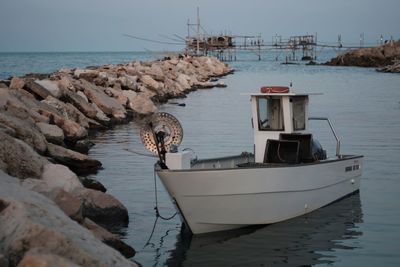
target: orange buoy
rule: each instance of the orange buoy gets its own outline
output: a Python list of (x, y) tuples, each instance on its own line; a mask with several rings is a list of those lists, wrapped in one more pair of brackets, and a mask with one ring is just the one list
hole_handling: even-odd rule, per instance
[(261, 93), (289, 93), (289, 87), (283, 86), (264, 86), (260, 88)]

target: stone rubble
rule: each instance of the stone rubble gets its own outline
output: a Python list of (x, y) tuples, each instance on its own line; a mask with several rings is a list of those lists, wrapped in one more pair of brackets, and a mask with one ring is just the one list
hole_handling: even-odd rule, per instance
[(220, 77), (233, 72), (227, 65), (212, 57), (181, 57), (147, 62), (134, 61), (126, 64), (108, 65), (83, 69), (63, 69), (50, 74), (30, 74), (23, 77), (13, 77), (9, 80), (0, 81), (0, 241), (0, 261), (12, 266), (137, 266), (135, 262), (124, 259), (134, 256), (135, 250), (98, 224), (113, 226), (126, 226), (129, 220), (127, 209), (114, 197), (105, 193), (106, 188), (95, 180), (77, 176), (77, 174), (95, 173), (101, 167), (101, 163), (85, 154), (93, 144), (89, 141), (88, 136), (90, 130), (106, 129), (116, 123), (125, 123), (133, 119), (153, 114), (161, 104), (172, 98), (181, 98), (190, 92), (201, 88), (224, 87), (223, 83), (215, 83), (214, 77)]

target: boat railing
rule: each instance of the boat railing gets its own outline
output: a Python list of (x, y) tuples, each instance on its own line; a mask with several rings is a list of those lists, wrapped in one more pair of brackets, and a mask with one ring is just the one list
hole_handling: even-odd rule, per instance
[(213, 169), (234, 168), (241, 164), (252, 162), (254, 162), (254, 156), (252, 153), (244, 152), (243, 152), (239, 155), (238, 155), (223, 157), (207, 159), (199, 159), (192, 163), (191, 169)]
[(324, 117), (309, 117), (309, 120), (316, 120), (323, 121), (321, 120), (327, 121), (330, 128), (333, 134), (335, 139), (336, 139), (336, 156), (339, 158), (341, 158), (340, 149), (340, 139), (339, 139), (333, 126), (329, 119), (330, 118)]

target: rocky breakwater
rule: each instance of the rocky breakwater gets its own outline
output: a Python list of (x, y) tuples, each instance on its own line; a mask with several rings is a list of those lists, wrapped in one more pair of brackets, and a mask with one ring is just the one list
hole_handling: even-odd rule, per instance
[(127, 210), (118, 200), (106, 193), (104, 186), (81, 175), (98, 170), (101, 166), (100, 162), (87, 156), (87, 152), (91, 145), (88, 135), (92, 130), (104, 130), (116, 123), (124, 123), (134, 118), (146, 116), (155, 112), (158, 105), (172, 98), (184, 97), (188, 92), (200, 88), (210, 88), (217, 85), (209, 79), (232, 73), (228, 66), (214, 58), (206, 57), (182, 57), (149, 62), (132, 62), (128, 64), (108, 65), (83, 69), (65, 69), (49, 74), (32, 74), (0, 81), (0, 266), (136, 266), (135, 262), (127, 259), (135, 254), (135, 250), (107, 230), (108, 226), (126, 225), (129, 219)]
[(336, 57), (325, 63), (326, 65), (337, 66), (348, 66), (371, 67), (379, 67), (378, 71), (387, 72), (399, 72), (400, 70), (398, 66), (398, 60), (400, 60), (400, 41), (390, 41), (385, 44), (381, 46), (369, 48), (362, 48), (350, 51)]

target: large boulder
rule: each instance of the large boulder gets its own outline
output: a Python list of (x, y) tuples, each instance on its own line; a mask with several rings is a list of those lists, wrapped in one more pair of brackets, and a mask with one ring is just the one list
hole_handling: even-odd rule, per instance
[(166, 78), (164, 83), (165, 87), (165, 92), (174, 97), (180, 97), (184, 95), (185, 88), (178, 82), (169, 78)]
[(63, 95), (63, 91), (64, 90), (60, 89), (58, 82), (46, 79), (44, 80), (38, 80), (34, 81), (35, 83), (40, 85), (41, 86), (46, 90), (50, 93), (49, 94), (56, 98), (58, 98)]
[(23, 179), (32, 177), (37, 178), (41, 177), (43, 168), (48, 162), (45, 158), (41, 156), (30, 146), (24, 142), (18, 139), (12, 137), (0, 130), (0, 161), (2, 162), (1, 167), (5, 172), (9, 174)]
[(135, 96), (130, 98), (130, 100), (129, 107), (134, 111), (139, 114), (145, 115), (149, 115), (152, 114), (157, 111), (157, 108), (150, 98), (146, 96), (146, 95), (142, 93), (139, 93)]
[(96, 85), (90, 83), (85, 80), (81, 80), (82, 85), (84, 88), (84, 92), (86, 96), (102, 110), (105, 114), (113, 116), (116, 120), (124, 120), (126, 117), (126, 111), (124, 107), (115, 99), (105, 94), (103, 90), (99, 89)]
[(70, 76), (64, 75), (63, 75), (60, 80), (57, 81), (58, 85), (58, 86), (63, 92), (63, 94), (62, 95), (68, 92), (75, 92), (76, 90), (73, 84), (73, 80)]
[(188, 75), (184, 74), (179, 74), (177, 80), (177, 81), (181, 86), (184, 90), (188, 90), (192, 87), (191, 86), (189, 82), (190, 82), (190, 77)]
[(80, 79), (84, 79), (88, 81), (92, 81), (99, 76), (99, 72), (98, 70), (88, 69), (81, 69), (77, 68), (79, 69), (75, 69), (74, 74), (75, 77)]
[(16, 137), (16, 133), (15, 130), (9, 127), (8, 126), (1, 123), (0, 124), (0, 131), (2, 131), (4, 133), (9, 135), (10, 136), (15, 138)]
[[(56, 108), (51, 105), (47, 104), (46, 102), (38, 101), (32, 94), (22, 89), (20, 90), (10, 90), (6, 92), (9, 95), (4, 95), (6, 97), (7, 109), (13, 108), (17, 108), (20, 110), (24, 109), (29, 112), (24, 112), (29, 114), (36, 122), (40, 121), (49, 122), (49, 118), (40, 114), (39, 110), (45, 110), (49, 113), (51, 113), (61, 117), (69, 115), (65, 112), (59, 112)], [(17, 112), (17, 116), (21, 117), (21, 113)], [(0, 89), (0, 95), (5, 94)], [(0, 100), (0, 107), (2, 103)], [(39, 116), (42, 118), (35, 118)], [(49, 95), (49, 98), (53, 97)], [(33, 111), (34, 114), (30, 112)]]
[(83, 204), (80, 200), (76, 198), (70, 193), (60, 188), (56, 188), (48, 192), (43, 192), (44, 195), (53, 200), (56, 205), (69, 217), (74, 220), (78, 222), (82, 222), (84, 219), (82, 213), (82, 208)]
[(64, 117), (70, 119), (74, 121), (83, 127), (87, 129), (89, 128), (90, 124), (97, 126), (98, 124), (97, 122), (92, 120), (88, 118), (78, 109), (73, 105), (69, 103), (65, 103), (51, 96), (49, 96), (44, 100), (41, 101), (53, 107), (59, 111), (60, 113), (64, 115)]
[(111, 119), (98, 107), (95, 103), (91, 103), (91, 104), (96, 111), (96, 115), (95, 119), (101, 123), (105, 125), (108, 125), (111, 121)]
[(83, 202), (79, 199), (75, 197), (70, 193), (66, 191), (60, 187), (53, 187), (54, 185), (49, 184), (44, 180), (28, 178), (22, 181), (21, 184), (26, 189), (34, 191), (43, 195), (54, 201), (61, 210), (69, 217), (74, 220), (78, 222), (83, 222), (82, 208)]
[(86, 97), (83, 92), (80, 91), (77, 93), (66, 91), (61, 99), (61, 100), (72, 104), (87, 117), (93, 119), (97, 118), (96, 117), (97, 112), (93, 106), (88, 103), (88, 99)]
[(140, 77), (140, 82), (142, 82), (144, 86), (148, 87), (148, 88), (156, 90), (156, 91), (163, 87), (162, 86), (160, 82), (158, 82), (155, 80), (149, 75), (144, 75)]
[(45, 137), (47, 141), (52, 143), (62, 145), (65, 137), (64, 136), (63, 130), (57, 126), (42, 122), (37, 122), (36, 125)]
[(163, 70), (160, 65), (161, 64), (157, 64), (158, 62), (154, 63), (153, 63), (150, 68), (145, 71), (146, 74), (151, 76), (154, 80), (162, 82), (164, 81), (165, 77)]
[(137, 79), (138, 81), (138, 77), (137, 76), (133, 76), (125, 74), (124, 75), (118, 78), (117, 81), (121, 84), (121, 88), (125, 90), (137, 90), (138, 86)]
[(128, 213), (126, 207), (122, 203), (112, 196), (108, 194), (95, 190), (84, 188), (73, 190), (72, 194), (83, 201), (82, 213), (83, 217), (87, 217), (91, 219), (96, 222), (101, 223), (107, 226), (125, 226), (129, 223), (129, 218)]
[(38, 128), (36, 126), (32, 118), (27, 113), (17, 112), (22, 110), (16, 110), (8, 109), (7, 111), (0, 109), (0, 123), (4, 124), (15, 131), (16, 137), (22, 140), (33, 147), (37, 151), (42, 154), (46, 151), (47, 147), (47, 143), (45, 138)]
[(51, 190), (55, 188), (60, 188), (67, 192), (71, 192), (83, 188), (81, 183), (76, 174), (67, 167), (63, 165), (50, 163), (43, 166), (43, 171), (41, 175), (41, 180), (45, 182), (47, 188)]
[(36, 83), (40, 80), (37, 80), (27, 79), (24, 88), (34, 95), (39, 99), (44, 99), (51, 94), (48, 90), (38, 83)]
[(65, 258), (55, 254), (45, 252), (41, 252), (42, 249), (38, 248), (32, 248), (34, 249), (30, 249), (27, 253), (26, 252), (23, 258), (19, 263), (17, 267), (45, 267), (50, 266), (71, 267), (80, 267), (80, 265), (78, 265)]
[(51, 111), (47, 108), (39, 107), (37, 110), (39, 114), (40, 114), (47, 117), (51, 123), (56, 125), (62, 129), (66, 138), (67, 139), (73, 142), (79, 140), (86, 138), (88, 135), (88, 131), (83, 127), (74, 121), (59, 115), (57, 111)]
[(25, 84), (25, 80), (22, 78), (17, 77), (13, 77), (11, 80), (10, 87), (10, 89), (17, 89), (15, 90), (21, 89), (23, 88)]
[(86, 155), (54, 144), (48, 143), (48, 155), (55, 160), (55, 161), (68, 167), (77, 173), (89, 173), (97, 171), (101, 167), (101, 163), (97, 160), (93, 159)]
[(104, 243), (117, 250), (123, 255), (127, 258), (129, 258), (133, 257), (136, 253), (136, 252), (132, 247), (128, 245), (124, 242), (117, 236), (116, 235), (111, 233), (91, 220), (87, 218), (85, 218), (82, 223), (83, 227), (84, 226), (93, 233), (95, 237), (96, 237)]
[(126, 106), (128, 102), (128, 98), (124, 95), (122, 90), (120, 88), (118, 91), (118, 89), (107, 87), (104, 92), (111, 97), (115, 98), (119, 103), (125, 107), (127, 107)]
[[(41, 115), (32, 108), (35, 101), (34, 97), (24, 90), (20, 89), (21, 90), (9, 90), (0, 88), (0, 109), (8, 110), (8, 113), (15, 114), (19, 117), (25, 118), (29, 117), (35, 122), (47, 122), (49, 121), (47, 117)], [(25, 102), (26, 102), (32, 105), (27, 105)]]
[(126, 98), (127, 96), (128, 101), (132, 102), (135, 97), (136, 97), (138, 93), (132, 90), (123, 90), (122, 93)]
[(78, 177), (82, 184), (85, 188), (97, 190), (103, 192), (104, 194), (107, 190), (103, 184), (95, 179), (88, 177), (80, 176)]
[(70, 219), (55, 205), (53, 201), (42, 195), (24, 188), (17, 183), (15, 178), (10, 177), (0, 171), (0, 254), (2, 254), (8, 259), (10, 266), (17, 266), (23, 259), (26, 253), (34, 249), (40, 250), (40, 254), (52, 254), (65, 259), (74, 264), (80, 266), (94, 267), (119, 266), (137, 266), (137, 264), (127, 259), (117, 251), (104, 244), (99, 240), (88, 230)]

